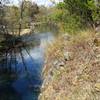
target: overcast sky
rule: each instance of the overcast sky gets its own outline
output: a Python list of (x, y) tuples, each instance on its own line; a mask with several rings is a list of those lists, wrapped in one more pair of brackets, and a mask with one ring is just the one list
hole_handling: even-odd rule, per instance
[[(51, 3), (52, 0), (51, 1), (49, 0), (30, 0), (28, 1), (32, 1), (38, 4), (39, 5), (51, 6), (52, 5), (52, 1)], [(14, 4), (18, 4), (18, 0), (12, 0)], [(55, 2), (59, 2), (64, 0), (55, 0)]]

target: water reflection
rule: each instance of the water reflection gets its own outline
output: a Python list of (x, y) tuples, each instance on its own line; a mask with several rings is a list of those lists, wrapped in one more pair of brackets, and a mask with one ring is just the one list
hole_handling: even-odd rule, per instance
[[(0, 100), (38, 100), (38, 96), (40, 91), (40, 89), (42, 82), (41, 74), (43, 65), (44, 63), (44, 51), (47, 43), (53, 40), (53, 35), (49, 32), (45, 33), (37, 34), (35, 36), (33, 35), (28, 36), (26, 35), (22, 37), (21, 38), (21, 42), (20, 39), (16, 40), (15, 43), (14, 41), (15, 45), (13, 45), (10, 39), (10, 46), (5, 46), (6, 48), (1, 49), (0, 49), (1, 54), (0, 61)], [(20, 45), (18, 42), (18, 41), (20, 41)], [(16, 42), (17, 41), (18, 44), (17, 45)], [(5, 43), (6, 45), (9, 43)], [(8, 48), (6, 47), (10, 47), (11, 48)], [(11, 40), (11, 37), (10, 38)]]

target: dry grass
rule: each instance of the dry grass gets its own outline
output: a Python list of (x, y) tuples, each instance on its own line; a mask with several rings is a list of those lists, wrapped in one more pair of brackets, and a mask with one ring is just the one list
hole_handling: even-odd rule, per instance
[[(49, 48), (46, 54), (46, 59), (45, 66), (43, 71), (44, 81), (42, 88), (42, 92), (40, 96), (40, 100), (100, 100), (100, 45), (95, 45), (94, 41), (95, 37), (93, 33), (90, 31), (86, 31), (88, 32), (84, 32), (78, 36), (72, 37), (70, 41), (65, 40), (61, 37), (56, 40), (53, 44), (54, 45), (49, 46)], [(69, 60), (65, 60), (64, 56), (64, 52), (71, 52), (73, 58)], [(56, 63), (59, 63), (62, 62), (65, 64), (60, 66), (59, 64), (57, 65)]]

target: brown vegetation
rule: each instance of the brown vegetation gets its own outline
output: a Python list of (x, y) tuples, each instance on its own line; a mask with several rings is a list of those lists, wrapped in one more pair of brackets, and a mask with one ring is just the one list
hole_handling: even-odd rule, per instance
[(98, 41), (98, 43), (100, 43), (99, 41), (100, 37), (98, 37), (98, 39), (92, 35), (93, 33), (89, 31), (87, 32), (82, 33), (82, 35), (70, 38), (70, 40), (66, 39), (65, 36), (58, 39), (57, 40), (52, 46), (50, 46), (46, 55), (46, 60), (47, 58), (43, 72), (44, 80), (42, 87), (42, 92), (39, 99), (42, 100), (100, 100), (100, 45), (95, 45), (97, 44), (97, 40), (96, 42), (93, 40), (97, 39)]

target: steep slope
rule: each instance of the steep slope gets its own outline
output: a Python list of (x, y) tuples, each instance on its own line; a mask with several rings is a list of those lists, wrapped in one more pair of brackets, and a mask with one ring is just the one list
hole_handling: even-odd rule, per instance
[(39, 99), (40, 100), (100, 100), (100, 37), (98, 36), (93, 37), (91, 32), (86, 33), (85, 31), (85, 33), (79, 36), (73, 37), (71, 38), (67, 36), (66, 35), (56, 40), (53, 44), (54, 45), (49, 46), (49, 48), (46, 54), (46, 59), (45, 66), (43, 71), (43, 75), (44, 81), (42, 86), (41, 93)]

